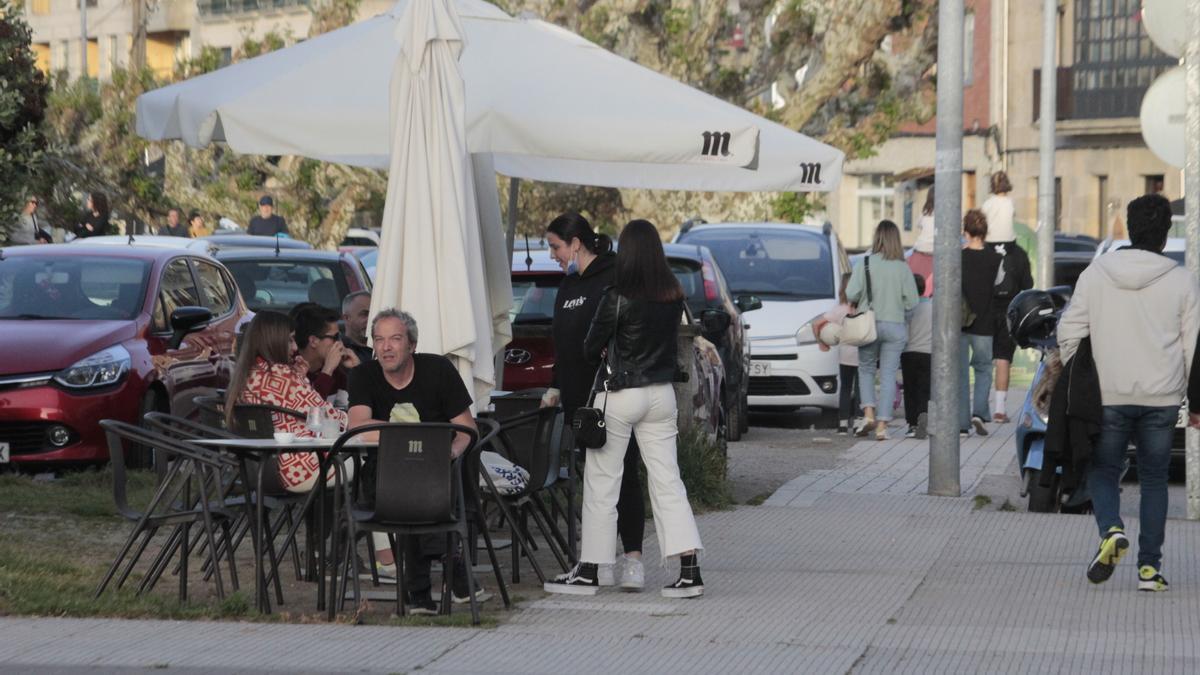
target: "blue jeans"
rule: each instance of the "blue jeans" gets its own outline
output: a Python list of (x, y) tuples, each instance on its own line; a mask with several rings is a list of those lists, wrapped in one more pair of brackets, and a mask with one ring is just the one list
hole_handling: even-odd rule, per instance
[[(959, 397), (960, 401), (960, 430), (968, 430), (971, 426), (971, 417), (976, 416), (990, 422), (989, 401), (992, 382), (992, 336), (984, 336), (965, 333), (960, 334), (960, 348), (961, 352)], [(973, 368), (975, 375), (974, 395), (972, 401), (968, 370)]]
[(1178, 406), (1162, 407), (1123, 405), (1103, 407), (1102, 431), (1093, 452), (1087, 480), (1092, 499), (1096, 521), (1102, 536), (1113, 526), (1125, 527), (1120, 516), (1119, 478), (1124, 465), (1130, 440), (1135, 440), (1137, 452), (1137, 472), (1141, 490), (1138, 565), (1160, 566), (1168, 503), (1167, 478), (1175, 426), (1179, 410)]
[[(876, 408), (876, 421), (891, 421), (893, 414), (897, 389), (896, 376), (900, 366), (901, 355), (907, 343), (907, 327), (904, 323), (876, 321), (877, 338), (875, 342), (859, 347), (859, 391), (863, 408)], [(877, 369), (879, 374), (879, 396), (876, 396), (875, 380)]]

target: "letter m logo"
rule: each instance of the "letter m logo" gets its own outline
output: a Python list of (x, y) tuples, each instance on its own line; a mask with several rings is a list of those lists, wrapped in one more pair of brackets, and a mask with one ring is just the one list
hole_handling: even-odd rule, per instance
[(821, 181), (820, 175), (821, 167), (820, 163), (812, 162), (807, 163), (801, 163), (799, 166), (801, 170), (801, 183), (806, 184), (819, 184)]
[(702, 155), (707, 156), (715, 157), (719, 156), (724, 157), (729, 155), (729, 145), (731, 138), (730, 132), (703, 132), (703, 144)]
[(423, 442), (419, 440), (409, 440), (408, 443), (408, 452), (411, 454), (419, 454), (423, 453)]

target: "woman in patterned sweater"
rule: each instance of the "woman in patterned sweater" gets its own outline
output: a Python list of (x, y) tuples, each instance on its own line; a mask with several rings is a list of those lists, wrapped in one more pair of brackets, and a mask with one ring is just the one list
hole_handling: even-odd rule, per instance
[[(304, 413), (314, 406), (322, 407), (327, 418), (336, 419), (344, 429), (347, 421), (346, 413), (331, 406), (313, 388), (307, 378), (308, 364), (298, 356), (289, 318), (281, 313), (265, 311), (257, 314), (248, 326), (227, 394), (227, 400), (251, 404), (270, 404)], [(313, 452), (280, 453), (278, 460), (281, 484), (290, 492), (307, 492), (315, 486), (318, 468), (318, 456)], [(275, 430), (295, 433), (297, 437), (312, 437), (313, 433), (305, 426), (304, 420), (274, 412), (272, 417)], [(226, 425), (232, 429), (233, 405), (226, 409)]]

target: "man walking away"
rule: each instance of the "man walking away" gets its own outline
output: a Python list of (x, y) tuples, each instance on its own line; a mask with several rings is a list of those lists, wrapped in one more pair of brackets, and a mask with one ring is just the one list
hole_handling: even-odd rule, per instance
[(259, 215), (252, 217), (248, 225), (247, 233), (251, 235), (266, 236), (289, 235), (289, 231), (285, 221), (281, 216), (273, 213), (274, 202), (272, 196), (266, 195), (259, 199)]
[(1167, 475), (1175, 426), (1200, 330), (1200, 292), (1192, 275), (1163, 254), (1171, 222), (1170, 202), (1160, 195), (1144, 195), (1127, 206), (1127, 222), (1132, 245), (1099, 258), (1080, 275), (1073, 297), (1057, 326), (1063, 364), (1074, 356), (1082, 339), (1090, 337), (1101, 391), (1104, 418), (1087, 477), (1100, 537), (1099, 547), (1087, 570), (1088, 580), (1097, 584), (1106, 581), (1129, 546), (1120, 515), (1119, 483), (1130, 439), (1136, 440), (1138, 475), (1141, 491), (1138, 557), (1138, 590), (1163, 592), (1169, 588), (1160, 564), (1168, 502)]

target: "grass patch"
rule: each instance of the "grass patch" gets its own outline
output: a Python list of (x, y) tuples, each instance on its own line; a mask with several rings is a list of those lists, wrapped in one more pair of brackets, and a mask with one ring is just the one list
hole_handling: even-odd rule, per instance
[(771, 496), (772, 492), (768, 491), (759, 494), (746, 501), (746, 505), (755, 506), (760, 506)]
[(976, 495), (974, 498), (974, 510), (980, 510), (991, 504), (992, 500), (989, 496), (985, 495)]
[(1015, 512), (1020, 510), (1017, 506), (1013, 505), (1007, 498), (1001, 505), (998, 510), (1006, 512)]
[[(38, 481), (27, 475), (13, 474), (0, 475), (0, 513), (35, 514), (43, 516), (74, 516), (89, 519), (117, 517), (112, 489), (113, 480), (111, 467), (70, 472), (53, 481)], [(127, 474), (128, 501), (134, 505), (148, 502), (153, 493), (157, 475), (149, 471), (132, 471)]]
[(727, 478), (727, 454), (722, 440), (714, 439), (696, 427), (680, 430), (677, 443), (677, 457), (682, 479), (687, 489), (689, 499), (696, 511), (728, 509), (734, 504), (731, 491)]

